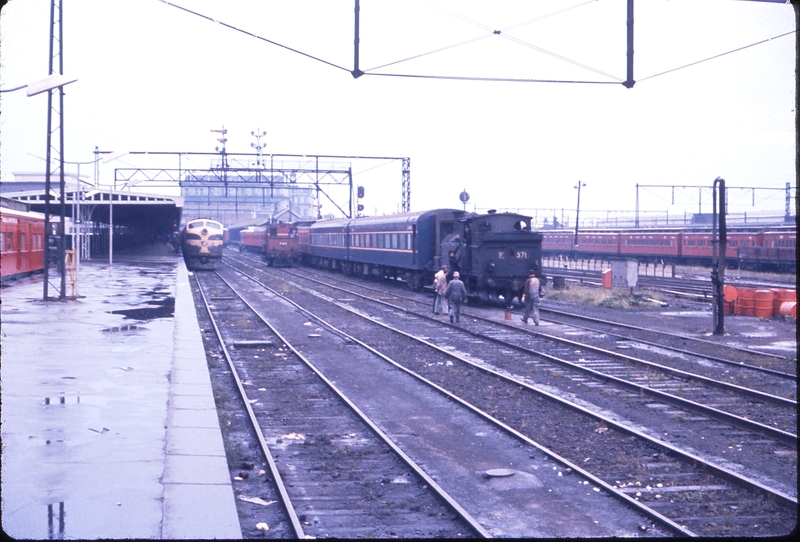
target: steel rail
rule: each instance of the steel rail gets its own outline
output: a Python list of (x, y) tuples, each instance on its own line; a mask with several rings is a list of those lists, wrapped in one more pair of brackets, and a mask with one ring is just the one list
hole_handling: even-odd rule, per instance
[[(600, 414), (584, 408), (567, 400), (536, 388), (531, 385), (507, 376), (494, 370), (479, 365), (467, 359), (427, 341), (384, 323), (377, 321), (369, 316), (354, 310), (340, 303), (328, 299), (326, 300), (339, 308), (379, 326), (420, 343), (439, 352), (444, 355), (462, 362), (479, 370), (493, 375), (501, 379), (521, 386), (539, 395), (552, 400), (611, 425), (617, 429), (646, 440), (653, 445), (672, 453), (678, 454), (686, 460), (699, 463), (710, 470), (724, 477), (771, 495), (788, 504), (798, 505), (797, 499), (783, 492), (752, 479), (710, 462), (696, 455), (654, 438), (622, 424)], [(363, 344), (322, 319), (315, 317), (318, 321), (343, 336)], [(256, 279), (250, 278), (266, 289), (274, 291)], [(411, 371), (406, 369), (409, 374), (417, 375)], [(300, 306), (295, 304), (299, 309), (304, 310)], [(422, 381), (424, 377), (418, 376)]]
[[(740, 368), (744, 368), (755, 371), (770, 374), (774, 376), (782, 377), (797, 381), (797, 375), (776, 370), (753, 365), (728, 359), (695, 352), (634, 337), (611, 331), (611, 332), (565, 322), (549, 319), (547, 320), (557, 324), (570, 326), (591, 331), (603, 333), (624, 339), (652, 346), (655, 346), (673, 351), (679, 353), (693, 356)], [(542, 308), (541, 311), (553, 312), (552, 309)], [(615, 323), (607, 323), (604, 325), (613, 326), (618, 325)], [(579, 315), (575, 317), (582, 318)]]
[(298, 539), (305, 539), (305, 534), (277, 467), (257, 420), (241, 380), (223, 339), (219, 328), (213, 315), (203, 288), (199, 280), (195, 280), (204, 303), (209, 317), (236, 384), (261, 447), (266, 458), (273, 478), (280, 494), (283, 506), (290, 520), (295, 534)]
[[(690, 336), (670, 333), (650, 328), (646, 328), (618, 322), (611, 322), (588, 316), (574, 314), (549, 308), (541, 308), (541, 312), (548, 312), (558, 314), (569, 317), (586, 320), (607, 325), (610, 325), (668, 336), (692, 341), (717, 347), (734, 348), (726, 345)], [(735, 350), (762, 356), (767, 357), (785, 360), (785, 356), (736, 347)]]
[[(491, 534), (476, 520), (410, 457), (359, 408), (331, 381), (309, 360), (278, 332), (266, 318), (242, 296), (230, 282), (217, 273), (220, 279), (228, 285), (231, 289), (270, 330), (306, 365), (324, 382), (326, 386), (330, 389), (384, 442), (401, 458), (403, 462), (419, 476), (463, 519), (481, 536), (485, 538), (492, 538)], [(319, 317), (311, 313), (294, 302), (250, 276), (224, 262), (236, 272), (260, 285), (278, 297), (291, 304), (315, 320), (323, 322)], [(349, 335), (336, 331), (338, 335), (350, 340)], [(328, 323), (324, 324), (333, 329)]]
[[(797, 375), (732, 360), (661, 344), (632, 337), (613, 332), (601, 331), (608, 334), (634, 341), (705, 359), (721, 363), (787, 378), (797, 380)], [(610, 322), (548, 308), (541, 308), (541, 312), (550, 312), (580, 319), (589, 319), (608, 326), (624, 327), (640, 331), (656, 333), (699, 342), (719, 346), (719, 344), (697, 338), (669, 333), (662, 331), (638, 327), (615, 322)], [(754, 354), (777, 358), (784, 361), (785, 357), (773, 354), (722, 345), (727, 348), (732, 348)], [(559, 323), (593, 331), (598, 331), (597, 329), (555, 321)], [(462, 314), (486, 321), (489, 319), (470, 313), (462, 312)], [(418, 300), (411, 298), (394, 294), (395, 296), (418, 303), (423, 303)], [(376, 288), (365, 287), (380, 293), (386, 293)], [(364, 288), (364, 285), (360, 285), (347, 281), (342, 281)], [(284, 272), (290, 272), (284, 268)]]
[[(723, 467), (710, 462), (696, 455), (654, 438), (597, 413), (582, 407), (569, 401), (502, 374), (486, 367), (481, 366), (452, 352), (446, 350), (430, 342), (376, 320), (365, 314), (361, 313), (318, 293), (309, 292), (346, 311), (379, 326), (423, 344), (447, 356), (458, 360), (479, 370), (493, 375), (528, 389), (534, 393), (553, 400), (611, 425), (622, 431), (646, 440), (650, 443), (667, 451), (678, 454), (690, 461), (698, 462), (721, 476), (725, 477), (773, 496), (786, 503), (797, 505), (797, 499), (785, 493)], [(319, 317), (314, 318), (341, 336), (356, 340)], [(249, 278), (264, 288), (282, 297), (283, 296), (256, 279), (239, 270), (236, 271)], [(308, 314), (310, 313), (294, 302), (286, 300)], [(406, 369), (411, 374), (416, 374)]]
[[(506, 341), (458, 327), (457, 329), (476, 337), (494, 342), (503, 346), (533, 355), (539, 356), (574, 370), (586, 373), (597, 379), (613, 381), (619, 385), (709, 415), (747, 429), (765, 433), (780, 441), (796, 445), (798, 435), (678, 396), (629, 381), (543, 352), (512, 344)], [(695, 380), (713, 386), (739, 393), (744, 393), (766, 401), (776, 402), (783, 405), (797, 407), (797, 401), (702, 376), (611, 351), (539, 332), (523, 330), (528, 333), (538, 335), (550, 340), (615, 358), (639, 364), (674, 375), (679, 378)], [(330, 284), (314, 279), (306, 278), (326, 286), (344, 291), (348, 293), (414, 316), (433, 321), (440, 322), (426, 315), (417, 313), (405, 308)], [(516, 327), (490, 322), (517, 330)]]
[[(273, 294), (279, 297), (341, 337), (358, 345), (402, 371), (434, 389), (456, 403), (461, 405), (497, 427), (539, 450), (563, 465), (569, 468), (602, 487), (611, 494), (677, 533), (686, 536), (693, 537), (697, 535), (654, 510), (637, 501), (581, 467), (521, 433), (473, 405), (399, 363), (362, 341), (348, 334), (257, 279), (232, 266), (228, 262), (224, 262), (229, 267)], [(320, 294), (311, 293), (342, 309), (387, 329), (413, 339), (440, 352), (473, 366), (470, 362), (423, 340), (374, 320)], [(535, 393), (539, 393), (548, 398), (563, 402), (568, 406), (583, 411), (582, 407), (568, 402), (487, 369), (476, 367), (517, 384), (521, 384)], [(584, 412), (605, 422), (602, 416), (593, 414), (589, 411)], [(626, 433), (635, 433), (632, 429), (624, 429)], [(609, 419), (610, 425), (618, 425)]]

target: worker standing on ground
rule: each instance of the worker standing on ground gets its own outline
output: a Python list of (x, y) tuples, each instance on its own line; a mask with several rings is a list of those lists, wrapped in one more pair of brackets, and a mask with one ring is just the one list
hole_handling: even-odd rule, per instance
[(460, 279), (460, 275), (458, 271), (454, 271), (452, 280), (448, 283), (445, 293), (445, 297), (449, 305), (449, 313), (450, 323), (458, 323), (460, 319), (461, 303), (466, 302), (467, 296), (466, 288)]
[(527, 324), (532, 312), (534, 324), (538, 326), (540, 322), (539, 313), (539, 307), (541, 295), (541, 285), (534, 270), (531, 270), (525, 284), (521, 301), (524, 303), (525, 307), (522, 319), (523, 323)]
[(443, 265), (439, 271), (434, 275), (434, 303), (433, 312), (436, 314), (444, 314), (448, 312), (447, 303), (445, 297), (445, 293), (447, 286), (447, 277), (448, 269), (447, 265)]

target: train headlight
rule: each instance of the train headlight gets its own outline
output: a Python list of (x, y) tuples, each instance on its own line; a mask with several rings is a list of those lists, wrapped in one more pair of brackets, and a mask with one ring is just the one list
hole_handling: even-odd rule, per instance
[(496, 267), (496, 265), (494, 261), (490, 261), (488, 264), (487, 268), (487, 272), (489, 273), (493, 273), (495, 271)]

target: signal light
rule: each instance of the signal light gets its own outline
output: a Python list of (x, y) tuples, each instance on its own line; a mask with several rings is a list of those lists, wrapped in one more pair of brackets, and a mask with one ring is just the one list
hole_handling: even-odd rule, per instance
[(364, 188), (363, 186), (358, 186), (357, 189), (357, 197), (359, 198), (363, 198), (365, 193)]
[(362, 204), (358, 204), (357, 208), (358, 212), (363, 212), (364, 210), (364, 205)]

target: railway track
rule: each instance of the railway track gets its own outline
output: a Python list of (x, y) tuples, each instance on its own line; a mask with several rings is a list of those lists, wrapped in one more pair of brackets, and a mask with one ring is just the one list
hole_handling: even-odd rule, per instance
[[(711, 301), (713, 297), (713, 286), (709, 278), (678, 277), (639, 275), (637, 283), (639, 288), (663, 292), (681, 297), (689, 297), (693, 299)], [(602, 285), (602, 275), (600, 271), (573, 269), (562, 269), (546, 266), (543, 270), (548, 277), (560, 276), (570, 281), (598, 286)], [(796, 288), (796, 282), (784, 282), (757, 280), (750, 278), (739, 279), (734, 276), (726, 276), (726, 284), (758, 289), (781, 288)]]
[[(269, 469), (264, 475), (270, 484), (266, 499), (259, 497), (262, 507), (273, 500), (281, 503), (281, 511), (271, 511), (268, 526), (291, 537), (303, 538), (307, 535), (344, 538), (401, 537), (431, 536), (448, 538), (486, 536), (487, 532), (412, 461), (343, 394), (301, 354), (303, 345), (289, 342), (227, 281), (216, 274), (199, 273), (195, 277), (216, 334)], [(267, 348), (272, 355), (264, 355)]]
[[(441, 341), (426, 340), (423, 347), (405, 346), (399, 354), (406, 366), (451, 391), (467, 382), (481, 382), (478, 389), (455, 390), (464, 399), (533, 441), (546, 442), (552, 453), (561, 454), (573, 465), (591, 466), (592, 472), (604, 485), (602, 490), (624, 494), (643, 482), (630, 467), (631, 462), (646, 465), (645, 488), (653, 494), (640, 492), (636, 497), (652, 502), (648, 509), (661, 508), (679, 525), (687, 524), (689, 530), (707, 535), (732, 530), (762, 535), (765, 524), (780, 531), (796, 517), (796, 497), (789, 494), (796, 483), (779, 484), (774, 478), (785, 472), (786, 463), (775, 462), (762, 473), (754, 465), (746, 467), (755, 477), (741, 476), (737, 464), (706, 460), (691, 450), (657, 436), (661, 430), (679, 440), (690, 431), (701, 431), (716, 450), (720, 460), (732, 448), (731, 460), (743, 442), (762, 447), (762, 452), (778, 457), (796, 455), (796, 442), (790, 445), (722, 423), (711, 422), (712, 418), (694, 415), (661, 400), (646, 400), (651, 408), (643, 409), (640, 393), (606, 383), (614, 379), (609, 375), (582, 375), (552, 364), (537, 366), (528, 359), (514, 359), (509, 345), (481, 350), (489, 336), (461, 331), (398, 306), (377, 308), (374, 302), (362, 307), (350, 291), (343, 300), (343, 292), (333, 293), (314, 285), (328, 300), (339, 299), (338, 308), (343, 304), (358, 306), (350, 310), (372, 322), (401, 322), (406, 337), (445, 337)], [(639, 411), (661, 412), (661, 427), (642, 429), (612, 411), (620, 402), (604, 402), (611, 410), (592, 405), (592, 400), (602, 404), (603, 396), (615, 396), (630, 405), (621, 412), (629, 414)], [(448, 360), (433, 361), (429, 352), (418, 351), (434, 349)], [(613, 443), (600, 441), (611, 434), (622, 439)], [(557, 428), (566, 423), (568, 436), (563, 437)], [(605, 449), (610, 457), (598, 457), (598, 449)], [(657, 450), (658, 461), (652, 461), (653, 449)], [(374, 338), (382, 345), (390, 339)], [(774, 502), (781, 502), (776, 510), (771, 507)], [(470, 354), (453, 354), (467, 349)], [(373, 330), (370, 336), (383, 335)], [(552, 414), (541, 415), (554, 407)], [(299, 290), (309, 286), (295, 285)]]

